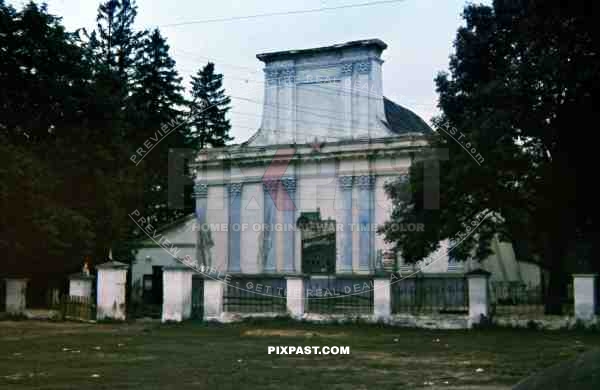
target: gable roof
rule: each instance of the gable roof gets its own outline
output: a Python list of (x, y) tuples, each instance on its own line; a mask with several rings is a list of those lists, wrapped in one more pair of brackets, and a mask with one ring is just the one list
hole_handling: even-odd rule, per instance
[[(168, 223), (154, 230), (152, 234), (158, 234), (165, 235), (171, 231), (174, 231), (184, 226), (191, 221), (195, 220), (195, 213), (190, 213)], [(129, 241), (134, 245), (142, 245), (148, 242), (153, 242), (151, 238), (145, 233), (141, 232), (139, 237), (134, 238)]]

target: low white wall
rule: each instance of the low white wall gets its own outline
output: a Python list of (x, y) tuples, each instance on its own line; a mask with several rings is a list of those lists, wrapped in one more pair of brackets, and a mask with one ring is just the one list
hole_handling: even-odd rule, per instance
[(540, 316), (519, 316), (501, 315), (501, 316), (492, 316), (492, 324), (499, 326), (521, 328), (527, 328), (534, 327), (537, 329), (549, 330), (570, 329), (578, 326), (589, 327), (600, 324), (600, 320), (596, 317), (585, 321), (578, 320), (573, 316), (546, 315)]
[(74, 278), (69, 280), (69, 295), (79, 297), (85, 297), (87, 298), (92, 296), (93, 282), (95, 281), (91, 278)]
[(23, 314), (26, 308), (26, 301), (27, 279), (5, 279), (6, 292), (5, 301), (5, 308), (7, 313), (14, 314)]

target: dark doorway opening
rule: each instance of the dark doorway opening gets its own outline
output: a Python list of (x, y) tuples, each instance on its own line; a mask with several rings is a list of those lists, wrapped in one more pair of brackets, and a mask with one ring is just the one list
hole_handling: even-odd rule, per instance
[(302, 213), (297, 223), (302, 233), (302, 272), (308, 274), (335, 274), (336, 252), (336, 224), (334, 219), (321, 220), (320, 212), (317, 208), (317, 212), (308, 212)]

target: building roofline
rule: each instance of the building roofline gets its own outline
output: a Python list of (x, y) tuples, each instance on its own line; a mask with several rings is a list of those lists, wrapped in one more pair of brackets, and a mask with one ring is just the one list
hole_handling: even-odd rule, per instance
[[(165, 224), (155, 230), (154, 234), (163, 233), (173, 229), (178, 228), (186, 222), (191, 219), (195, 218), (195, 213), (189, 213)], [(143, 234), (139, 237), (133, 238), (129, 240), (130, 243), (135, 244), (140, 244), (148, 240), (152, 241), (153, 240), (146, 235), (147, 234)]]
[(341, 49), (355, 47), (363, 47), (374, 46), (378, 48), (382, 51), (387, 48), (387, 44), (379, 39), (367, 39), (363, 40), (352, 41), (344, 43), (319, 47), (303, 49), (269, 52), (257, 54), (256, 56), (260, 61), (267, 62), (278, 59), (301, 55), (321, 53), (331, 51), (337, 51)]

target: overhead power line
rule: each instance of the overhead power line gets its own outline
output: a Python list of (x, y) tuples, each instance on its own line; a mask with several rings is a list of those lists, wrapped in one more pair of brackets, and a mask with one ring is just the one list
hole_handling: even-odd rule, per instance
[(212, 23), (255, 19), (266, 17), (292, 15), (315, 13), (344, 9), (366, 7), (388, 4), (399, 3), (406, 0), (384, 0), (382, 1), (376, 1), (331, 7), (324, 7), (311, 9), (297, 10), (274, 12), (250, 15), (208, 19), (199, 20), (159, 25), (159, 27), (174, 27), (187, 25)]

